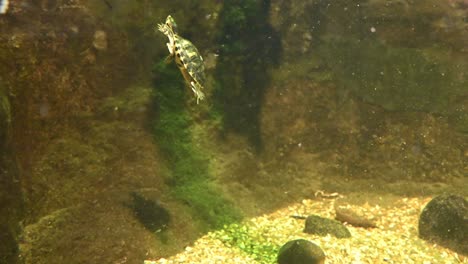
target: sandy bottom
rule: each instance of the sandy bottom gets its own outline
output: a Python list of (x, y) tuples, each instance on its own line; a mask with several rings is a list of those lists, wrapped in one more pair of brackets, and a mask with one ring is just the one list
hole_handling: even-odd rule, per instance
[[(363, 204), (359, 206), (347, 205), (353, 210), (375, 220), (377, 228), (369, 229), (347, 226), (353, 238), (339, 239), (329, 236), (322, 237), (303, 233), (304, 220), (292, 218), (291, 215), (306, 215), (314, 214), (334, 219), (334, 204), (336, 200), (331, 199), (313, 200), (304, 200), (300, 203), (293, 204), (269, 214), (247, 220), (243, 224), (247, 225), (251, 230), (255, 230), (262, 234), (268, 241), (280, 246), (290, 240), (300, 238), (309, 240), (320, 246), (327, 256), (326, 263), (342, 264), (346, 263), (355, 264), (392, 263), (443, 264), (468, 263), (468, 259), (440, 246), (425, 241), (418, 238), (418, 219), (420, 211), (432, 198), (402, 198), (397, 200), (390, 206), (382, 207), (378, 205)], [(145, 261), (145, 264), (180, 263), (260, 263), (236, 247), (232, 247), (215, 238), (217, 230), (202, 237), (184, 251), (167, 259), (151, 260)]]

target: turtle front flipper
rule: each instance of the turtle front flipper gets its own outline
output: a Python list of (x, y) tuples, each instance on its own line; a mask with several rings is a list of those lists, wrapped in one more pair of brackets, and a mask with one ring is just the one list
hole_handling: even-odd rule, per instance
[(173, 61), (174, 55), (173, 54), (169, 54), (165, 59), (165, 63), (168, 64), (169, 64)]
[(168, 37), (170, 42), (166, 43), (168, 50), (170, 54), (166, 59), (166, 62), (170, 61), (173, 57), (175, 52), (174, 51), (174, 43), (173, 36), (174, 34), (172, 30), (167, 25), (163, 24), (158, 24), (158, 30)]
[(173, 57), (174, 55), (174, 45), (170, 43), (167, 43), (168, 51), (169, 49), (170, 55), (168, 56)]
[(164, 34), (167, 35), (168, 30), (169, 30), (167, 26), (168, 25), (162, 24), (158, 24), (157, 27), (158, 30)]

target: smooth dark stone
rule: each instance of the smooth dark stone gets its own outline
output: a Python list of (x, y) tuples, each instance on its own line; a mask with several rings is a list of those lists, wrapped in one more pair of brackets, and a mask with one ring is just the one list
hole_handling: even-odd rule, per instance
[(290, 241), (283, 245), (279, 251), (277, 260), (279, 264), (323, 264), (325, 260), (325, 254), (321, 248), (317, 245), (307, 240), (303, 239), (299, 239)]

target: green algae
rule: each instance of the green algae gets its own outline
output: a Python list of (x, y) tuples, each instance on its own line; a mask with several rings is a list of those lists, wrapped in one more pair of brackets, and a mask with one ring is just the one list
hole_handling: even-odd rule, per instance
[(186, 105), (187, 90), (176, 67), (161, 62), (155, 65), (155, 109), (156, 119), (153, 124), (155, 139), (168, 164), (169, 174), (167, 182), (171, 188), (173, 195), (191, 208), (194, 215), (198, 216), (207, 227), (220, 227), (225, 224), (241, 219), (241, 214), (234, 204), (224, 197), (221, 192), (212, 181), (213, 176), (208, 168), (209, 161), (206, 154), (198, 145), (193, 136), (192, 129), (194, 120)]
[(280, 246), (270, 241), (261, 230), (258, 230), (247, 225), (233, 224), (224, 226), (221, 230), (211, 233), (211, 236), (221, 241), (231, 247), (236, 247), (238, 248), (260, 263), (264, 264), (271, 263), (276, 263), (277, 253), (280, 248)]

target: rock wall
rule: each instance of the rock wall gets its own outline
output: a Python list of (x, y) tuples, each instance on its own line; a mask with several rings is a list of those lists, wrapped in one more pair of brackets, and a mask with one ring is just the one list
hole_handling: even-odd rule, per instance
[(376, 1), (273, 1), (270, 13), (271, 23), (281, 35), (284, 57), (282, 64), (273, 74), (275, 80), (266, 92), (265, 106), (262, 110), (262, 134), (268, 153), (280, 160), (309, 153), (324, 156), (339, 173), (353, 177), (379, 178), (390, 180), (407, 179), (427, 181), (437, 181), (452, 177), (462, 177), (466, 156), (466, 131), (468, 107), (466, 98), (468, 55), (465, 44), (468, 36), (464, 30), (466, 23), (462, 18), (467, 14), (462, 1), (435, 1), (418, 2)]
[(0, 262), (5, 263), (17, 263), (17, 257), (18, 249), (17, 238), (19, 231), (19, 223), (22, 218), (24, 211), (24, 205), (23, 196), (19, 179), (19, 174), (18, 167), (16, 163), (16, 154), (13, 150), (12, 146), (11, 121), (11, 110), (9, 101), (9, 97), (3, 84), (0, 79), (0, 235), (2, 238), (2, 242), (0, 246)]
[[(0, 171), (2, 181), (1, 214), (12, 218), (0, 219), (2, 236), (8, 238), (8, 243), (2, 243), (1, 255), (9, 257), (7, 263), (14, 263), (19, 251), (23, 263), (125, 262), (127, 258), (141, 264), (144, 258), (166, 256), (178, 250), (181, 244), (188, 244), (198, 233), (199, 223), (190, 220), (189, 207), (171, 196), (164, 178), (167, 174), (161, 161), (149, 123), (158, 117), (153, 108), (152, 68), (155, 61), (167, 56), (166, 37), (154, 31), (156, 24), (163, 22), (169, 13), (177, 19), (183, 35), (199, 44), (200, 49), (209, 54), (216, 24), (217, 4), (212, 1), (198, 2), (176, 1), (164, 3), (153, 1), (25, 1), (12, 3), (6, 15), (0, 15), (0, 76), (3, 80), (0, 114), (2, 142)], [(156, 236), (139, 223), (128, 206), (133, 192), (152, 197), (178, 217), (171, 221), (171, 230)], [(22, 229), (17, 229), (17, 220), (22, 220)], [(5, 146), (3, 138), (8, 132), (8, 140)]]
[(467, 12), (462, 1), (430, 1), (420, 2), (394, 1), (291, 1), (287, 3), (273, 1), (271, 12), (272, 23), (282, 36), (285, 58), (292, 63), (290, 69), (319, 79), (327, 78), (327, 72), (332, 75), (330, 80), (336, 84), (340, 94), (349, 93), (369, 103), (379, 105), (390, 111), (420, 111), (441, 114), (449, 118), (451, 123), (460, 131), (466, 131), (467, 119), (467, 105), (466, 96), (467, 78), (466, 73), (468, 68), (466, 44), (468, 40), (464, 18)]

